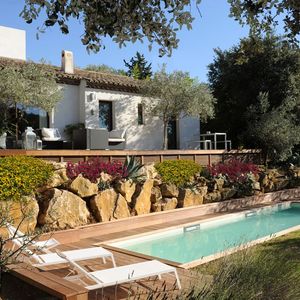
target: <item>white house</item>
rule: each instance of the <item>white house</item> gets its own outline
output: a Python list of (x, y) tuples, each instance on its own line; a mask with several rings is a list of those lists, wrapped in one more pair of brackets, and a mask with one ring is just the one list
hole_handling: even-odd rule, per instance
[[(36, 121), (33, 127), (47, 127), (58, 128), (62, 135), (64, 135), (65, 126), (70, 124), (83, 123), (86, 128), (106, 128), (110, 131), (114, 129), (127, 129), (126, 138), (126, 149), (144, 150), (154, 150), (162, 148), (163, 140), (163, 128), (162, 123), (158, 118), (148, 117), (143, 113), (142, 96), (138, 93), (139, 87), (139, 82), (129, 77), (111, 74), (90, 71), (79, 69), (74, 67), (74, 60), (72, 52), (68, 51), (62, 51), (61, 67), (49, 66), (56, 71), (58, 83), (63, 87), (63, 98), (48, 117), (45, 112), (33, 108), (29, 109), (29, 113), (36, 116)], [(200, 121), (196, 118), (184, 118), (170, 124), (170, 137), (171, 143), (170, 147), (181, 149), (186, 149), (192, 147), (194, 141), (199, 140), (200, 130)], [(25, 53), (25, 48), (20, 42), (19, 36), (16, 34), (17, 41), (14, 48), (19, 49), (14, 58), (13, 54), (9, 56), (4, 48), (11, 47), (12, 39), (5, 46), (5, 37), (8, 33), (0, 26), (0, 67), (4, 67), (12, 62), (17, 63), (30, 63), (23, 60)]]

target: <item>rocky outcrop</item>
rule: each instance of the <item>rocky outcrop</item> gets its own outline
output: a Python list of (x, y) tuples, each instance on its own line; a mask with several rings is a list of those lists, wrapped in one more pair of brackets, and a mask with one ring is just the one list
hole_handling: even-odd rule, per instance
[(138, 191), (137, 195), (134, 196), (134, 212), (138, 215), (140, 215), (150, 213), (151, 207), (151, 193), (153, 186), (153, 179), (147, 179), (143, 185), (138, 187)]
[(164, 198), (162, 201), (162, 210), (165, 211), (175, 209), (177, 206), (178, 202), (177, 198), (173, 197), (174, 198)]
[(43, 193), (42, 197), (39, 200), (40, 208), (40, 212), (38, 218), (38, 223), (41, 225), (46, 225), (52, 228), (62, 229), (69, 228), (73, 228), (77, 226), (87, 224), (90, 214), (85, 201), (78, 196), (70, 192), (65, 190), (61, 190), (54, 188)]
[[(19, 227), (20, 231), (25, 233), (29, 233), (33, 232), (35, 228), (37, 223), (37, 219), (39, 211), (39, 207), (37, 202), (35, 196), (25, 196), (19, 201), (10, 201), (12, 200), (4, 201), (0, 201), (0, 205), (1, 215), (2, 219), (12, 223), (15, 227)], [(6, 230), (0, 230), (0, 235), (4, 234), (7, 235)]]
[(97, 221), (102, 222), (109, 221), (113, 218), (113, 214), (115, 209), (115, 205), (118, 197), (118, 194), (113, 190), (115, 189), (109, 189), (101, 192), (95, 196), (90, 200), (90, 203), (91, 209)]
[(69, 190), (76, 194), (82, 198), (89, 197), (96, 195), (98, 192), (98, 185), (95, 183), (93, 183), (89, 180), (85, 178), (81, 175), (79, 175), (73, 180), (69, 186)]
[(168, 197), (166, 198), (171, 197), (171, 198), (174, 197), (178, 197), (179, 193), (179, 190), (175, 184), (162, 184), (160, 188), (161, 188), (161, 192), (163, 197)]
[(203, 199), (203, 203), (208, 203), (217, 202), (222, 200), (222, 196), (220, 191), (215, 190), (215, 191), (208, 193), (207, 192), (207, 196), (206, 194)]
[(185, 207), (197, 205), (201, 205), (203, 202), (203, 195), (201, 194), (196, 190), (195, 191), (188, 189), (180, 189), (180, 191), (178, 199), (178, 207)]
[(136, 188), (136, 184), (131, 180), (123, 181), (119, 180), (115, 185), (115, 190), (123, 196), (128, 203), (130, 203), (132, 200), (132, 196), (134, 195)]
[(130, 217), (130, 212), (127, 203), (126, 199), (120, 194), (119, 194), (115, 204), (115, 208), (113, 214), (113, 218), (116, 219), (120, 219)]

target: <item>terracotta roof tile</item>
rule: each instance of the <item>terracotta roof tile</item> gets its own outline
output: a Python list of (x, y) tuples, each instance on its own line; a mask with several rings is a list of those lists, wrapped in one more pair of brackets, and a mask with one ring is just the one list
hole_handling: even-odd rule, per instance
[[(140, 85), (138, 81), (132, 78), (120, 75), (91, 71), (75, 68), (74, 74), (64, 73), (58, 66), (47, 65), (56, 72), (57, 78), (58, 83), (74, 85), (79, 85), (81, 80), (86, 80), (87, 87), (91, 88), (95, 88), (109, 90), (114, 90), (121, 91), (125, 92), (138, 93)], [(21, 65), (27, 63), (35, 63), (16, 59), (12, 59), (8, 58), (0, 57), (0, 68), (8, 65), (13, 63), (14, 64)]]

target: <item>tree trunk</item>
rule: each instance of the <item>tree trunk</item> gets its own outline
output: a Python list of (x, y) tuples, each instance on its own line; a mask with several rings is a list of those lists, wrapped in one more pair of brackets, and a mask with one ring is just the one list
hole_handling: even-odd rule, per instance
[(167, 150), (168, 148), (168, 120), (164, 120), (163, 123), (163, 136), (164, 134), (163, 139), (163, 150)]

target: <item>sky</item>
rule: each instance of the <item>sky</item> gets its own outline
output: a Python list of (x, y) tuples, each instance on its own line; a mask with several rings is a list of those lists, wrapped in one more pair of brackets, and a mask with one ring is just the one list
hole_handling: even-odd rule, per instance
[(196, 18), (193, 24), (193, 29), (189, 31), (185, 29), (179, 32), (178, 37), (180, 41), (178, 49), (175, 49), (171, 57), (164, 56), (160, 59), (156, 46), (150, 53), (146, 44), (137, 43), (133, 44), (127, 44), (127, 47), (120, 49), (117, 44), (108, 39), (103, 40), (106, 48), (95, 54), (87, 52), (85, 47), (81, 43), (81, 36), (83, 32), (83, 26), (76, 19), (69, 24), (70, 34), (63, 36), (57, 27), (47, 29), (45, 34), (40, 34), (39, 40), (36, 37), (37, 27), (42, 25), (42, 19), (39, 19), (30, 24), (26, 24), (19, 14), (24, 5), (24, 0), (2, 0), (0, 14), (0, 25), (26, 30), (26, 41), (27, 45), (26, 49), (27, 59), (38, 61), (44, 59), (54, 65), (60, 65), (61, 50), (69, 50), (73, 52), (74, 56), (75, 65), (79, 67), (84, 67), (90, 64), (106, 64), (112, 67), (125, 69), (123, 59), (128, 61), (138, 51), (146, 57), (147, 61), (152, 63), (152, 67), (154, 71), (158, 70), (162, 64), (167, 63), (167, 71), (180, 70), (189, 72), (192, 77), (197, 77), (201, 81), (207, 81), (207, 65), (213, 61), (215, 48), (228, 49), (239, 42), (240, 39), (248, 35), (248, 27), (241, 27), (241, 25), (233, 19), (229, 17), (229, 5), (226, 0), (202, 0), (200, 7), (201, 17), (193, 6), (193, 13)]

